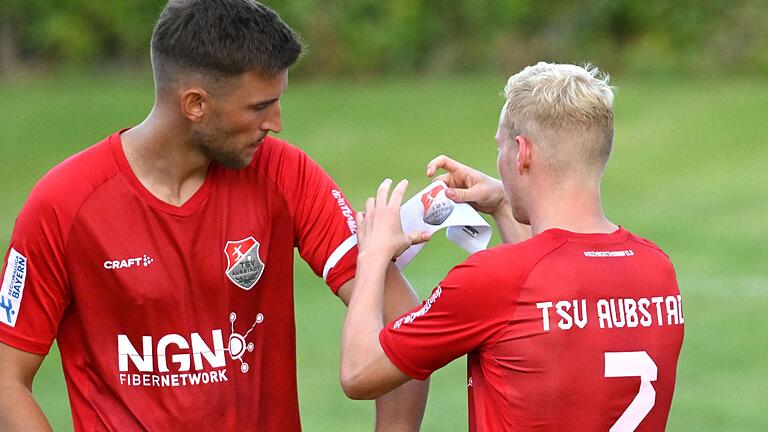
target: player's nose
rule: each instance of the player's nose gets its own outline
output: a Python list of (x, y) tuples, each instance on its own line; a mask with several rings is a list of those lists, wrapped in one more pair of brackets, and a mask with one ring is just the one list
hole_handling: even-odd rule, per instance
[(274, 133), (279, 133), (282, 129), (282, 125), (281, 110), (280, 101), (276, 101), (269, 109), (268, 115), (261, 125), (261, 129), (270, 131)]

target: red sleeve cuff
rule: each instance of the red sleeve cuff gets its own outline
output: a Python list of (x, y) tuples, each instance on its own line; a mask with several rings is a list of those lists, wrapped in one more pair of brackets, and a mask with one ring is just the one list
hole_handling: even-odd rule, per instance
[(326, 283), (334, 294), (338, 295), (338, 290), (346, 283), (356, 276), (357, 245), (348, 250), (335, 266), (331, 268), (326, 278)]
[(9, 333), (4, 329), (0, 329), (0, 342), (17, 349), (30, 353), (44, 356), (48, 354), (53, 341), (49, 343), (44, 343), (37, 341), (33, 341), (15, 334)]
[(425, 380), (431, 375), (432, 371), (420, 369), (409, 366), (405, 360), (397, 351), (393, 346), (387, 327), (384, 327), (379, 334), (379, 341), (383, 350), (393, 364), (405, 374), (416, 380)]
[(356, 267), (352, 267), (338, 272), (333, 272), (328, 278), (326, 282), (329, 287), (334, 294), (337, 295), (340, 288), (347, 282), (354, 278), (356, 274)]

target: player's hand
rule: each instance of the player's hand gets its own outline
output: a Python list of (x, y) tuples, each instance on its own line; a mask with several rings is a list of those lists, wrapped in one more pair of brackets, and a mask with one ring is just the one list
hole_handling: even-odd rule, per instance
[(500, 181), (480, 171), (460, 163), (444, 155), (440, 155), (428, 163), (426, 175), (432, 178), (440, 168), (448, 172), (436, 177), (432, 181), (443, 180), (447, 185), (446, 196), (456, 202), (467, 202), (479, 211), (494, 216), (498, 215), (504, 208), (509, 206), (503, 187)]
[(403, 232), (400, 217), (400, 209), (408, 183), (407, 179), (400, 181), (389, 196), (392, 180), (386, 178), (379, 187), (375, 198), (371, 197), (367, 199), (364, 212), (357, 213), (356, 218), (359, 256), (378, 258), (389, 260), (400, 255), (413, 244), (421, 243), (429, 239), (429, 233), (419, 233), (407, 234)]

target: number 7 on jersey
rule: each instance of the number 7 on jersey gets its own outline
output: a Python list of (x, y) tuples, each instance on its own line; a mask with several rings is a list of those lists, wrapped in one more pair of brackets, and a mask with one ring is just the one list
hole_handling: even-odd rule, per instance
[(650, 411), (655, 403), (656, 391), (651, 383), (657, 380), (658, 370), (657, 365), (645, 351), (635, 351), (631, 352), (605, 352), (605, 378), (640, 376), (641, 382), (638, 393), (624, 412), (610, 429), (610, 432), (633, 432)]

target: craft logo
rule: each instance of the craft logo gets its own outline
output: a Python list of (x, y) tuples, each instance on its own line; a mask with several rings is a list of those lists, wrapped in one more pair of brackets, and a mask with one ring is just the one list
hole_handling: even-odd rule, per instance
[(424, 214), (423, 221), (428, 224), (433, 225), (440, 225), (445, 222), (452, 212), (454, 208), (453, 202), (445, 196), (446, 187), (441, 184), (438, 184), (429, 191), (424, 193), (420, 198), (424, 208)]
[(28, 259), (19, 253), (12, 247), (7, 260), (7, 264), (2, 282), (0, 286), (0, 305), (3, 310), (0, 314), (0, 321), (9, 326), (15, 327), (23, 295), (28, 265)]
[[(192, 332), (188, 338), (178, 334), (169, 334), (162, 336), (155, 344), (152, 336), (141, 336), (141, 353), (126, 335), (118, 333), (118, 357), (119, 379), (121, 385), (130, 386), (159, 387), (174, 387), (224, 382), (230, 381), (227, 375), (227, 357), (232, 361), (239, 361), (240, 373), (247, 373), (250, 368), (243, 358), (246, 353), (254, 352), (254, 343), (247, 340), (256, 326), (264, 321), (264, 315), (258, 312), (251, 327), (243, 334), (235, 332), (236, 312), (229, 314), (230, 332), (226, 348), (221, 328), (212, 330), (210, 338), (207, 342), (199, 332)], [(131, 363), (136, 371), (129, 371)]]
[(154, 261), (154, 259), (145, 253), (143, 256), (139, 257), (130, 258), (121, 260), (108, 260), (103, 263), (103, 267), (108, 270), (116, 270), (128, 268), (139, 267), (147, 267), (151, 265)]
[(263, 272), (264, 268), (264, 263), (259, 256), (259, 250), (260, 244), (251, 235), (247, 238), (239, 241), (227, 241), (224, 251), (227, 258), (227, 264), (226, 275), (233, 283), (245, 290), (250, 290), (257, 283)]

